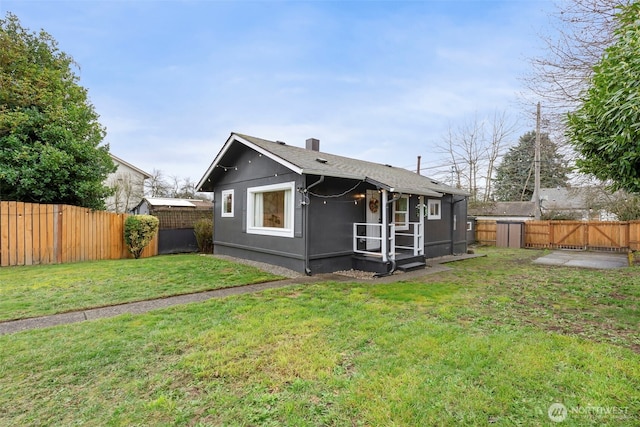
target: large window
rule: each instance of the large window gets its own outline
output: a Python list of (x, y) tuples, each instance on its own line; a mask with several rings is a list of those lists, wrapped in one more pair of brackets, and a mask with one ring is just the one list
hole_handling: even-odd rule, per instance
[(409, 200), (408, 196), (404, 195), (395, 201), (394, 205), (394, 222), (397, 230), (409, 230)]
[(441, 201), (439, 200), (430, 200), (432, 199), (428, 200), (428, 212), (427, 219), (430, 220), (440, 220), (441, 218)]
[(247, 233), (270, 235), (286, 237), (294, 237), (293, 219), (294, 215), (294, 194), (295, 182), (286, 183), (257, 187), (247, 188)]
[(226, 190), (222, 191), (222, 206), (221, 217), (234, 217), (234, 190), (232, 189), (230, 190)]

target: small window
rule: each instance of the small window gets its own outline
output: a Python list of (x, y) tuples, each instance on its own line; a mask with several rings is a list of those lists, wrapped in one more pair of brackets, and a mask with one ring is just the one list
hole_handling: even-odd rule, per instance
[(221, 217), (234, 217), (234, 190), (223, 190), (222, 193), (222, 208)]
[(247, 189), (247, 232), (253, 234), (260, 234), (287, 237), (294, 237), (293, 219), (294, 215), (294, 194), (295, 182), (290, 183), (278, 184), (259, 187), (255, 187)]
[(437, 220), (441, 219), (441, 201), (439, 200), (428, 200), (428, 212), (427, 219), (430, 220)]
[(402, 196), (394, 202), (394, 222), (397, 230), (409, 230), (409, 200), (408, 196)]

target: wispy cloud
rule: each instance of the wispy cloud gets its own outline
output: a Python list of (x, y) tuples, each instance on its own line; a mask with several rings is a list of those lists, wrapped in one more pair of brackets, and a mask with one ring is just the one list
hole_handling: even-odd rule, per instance
[(413, 164), (418, 154), (437, 164), (432, 148), (452, 122), (467, 120), (471, 115), (512, 108), (520, 85), (517, 79), (526, 66), (524, 59), (533, 42), (532, 21), (543, 18), (537, 1), (307, 2), (187, 2), (35, 1), (2, 0), (1, 12), (12, 11), (32, 30), (44, 28), (60, 42), (60, 48), (73, 56), (81, 66), (80, 75), (108, 131), (107, 140), (115, 154), (144, 169), (162, 169), (167, 174), (199, 179), (232, 130), (303, 146), (306, 137), (320, 137), (323, 151), (403, 166)]

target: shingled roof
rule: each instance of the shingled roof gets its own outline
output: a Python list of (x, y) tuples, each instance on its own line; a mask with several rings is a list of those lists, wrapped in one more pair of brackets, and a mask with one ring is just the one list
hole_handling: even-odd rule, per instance
[(449, 186), (438, 181), (402, 168), (350, 158), (332, 154), (289, 145), (279, 141), (271, 141), (233, 132), (199, 183), (197, 187), (203, 191), (211, 191), (210, 185), (205, 185), (230, 147), (235, 141), (255, 150), (299, 174), (343, 178), (364, 181), (393, 192), (439, 197), (444, 194), (469, 195), (465, 191)]

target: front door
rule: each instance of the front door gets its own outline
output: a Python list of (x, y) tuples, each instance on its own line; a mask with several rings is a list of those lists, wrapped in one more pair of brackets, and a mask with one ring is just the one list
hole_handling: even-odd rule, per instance
[[(380, 224), (381, 220), (381, 208), (380, 193), (375, 190), (367, 190), (366, 195), (366, 224)], [(367, 251), (373, 251), (380, 250), (381, 246), (380, 240), (371, 239), (367, 239), (366, 248)], [(367, 226), (367, 237), (374, 237), (381, 238), (381, 230), (379, 226)]]

